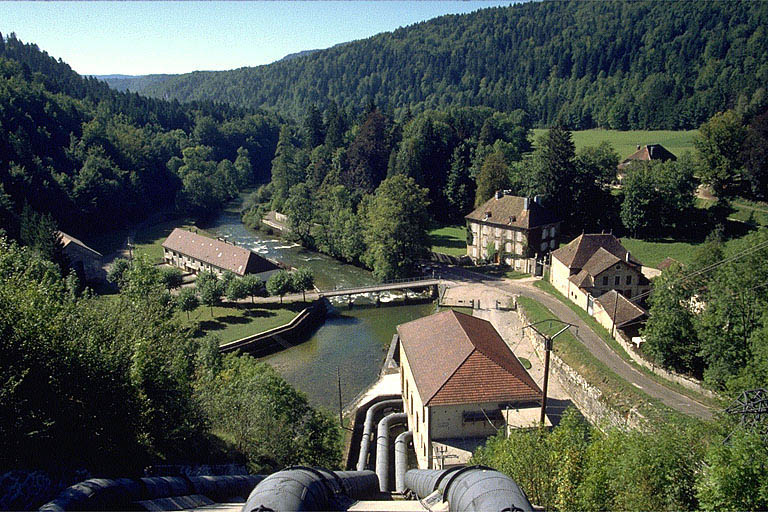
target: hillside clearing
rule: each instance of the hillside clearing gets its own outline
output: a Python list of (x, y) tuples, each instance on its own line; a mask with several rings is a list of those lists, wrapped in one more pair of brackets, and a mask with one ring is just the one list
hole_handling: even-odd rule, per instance
[[(685, 152), (694, 150), (693, 140), (698, 130), (677, 131), (673, 130), (635, 130), (623, 131), (599, 129), (572, 131), (573, 140), (577, 150), (587, 146), (595, 146), (604, 141), (608, 141), (619, 155), (621, 159), (625, 158), (636, 151), (637, 145), (660, 144), (677, 156), (682, 156)], [(547, 129), (533, 129), (534, 137), (537, 138), (548, 131)]]

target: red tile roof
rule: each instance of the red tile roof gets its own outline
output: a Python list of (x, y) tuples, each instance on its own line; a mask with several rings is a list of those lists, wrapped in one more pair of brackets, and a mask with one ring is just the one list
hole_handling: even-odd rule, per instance
[[(557, 259), (570, 269), (578, 271), (583, 268), (596, 252), (601, 248), (618, 259), (626, 261), (628, 252), (621, 244), (619, 240), (611, 234), (583, 234), (573, 240), (568, 244), (558, 249), (552, 253), (552, 257)], [(630, 255), (629, 262), (633, 265), (639, 266), (641, 264)]]
[(240, 276), (247, 274), (265, 272), (277, 269), (277, 265), (245, 248), (178, 228), (175, 228), (162, 245), (162, 247), (180, 253), (224, 270), (228, 270)]
[(425, 405), (440, 405), (470, 403), (528, 401), (541, 399), (541, 391), (497, 332), (489, 322), (450, 310), (399, 325), (397, 328), (401, 343), (411, 368), (418, 391)]

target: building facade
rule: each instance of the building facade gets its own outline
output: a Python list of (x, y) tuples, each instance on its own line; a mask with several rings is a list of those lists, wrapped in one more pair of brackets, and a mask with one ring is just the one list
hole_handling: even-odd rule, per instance
[(551, 211), (541, 205), (539, 200), (505, 194), (504, 191), (498, 191), (492, 198), (465, 217), (467, 225), (467, 254), (473, 261), (490, 260), (495, 263), (504, 263), (520, 270), (529, 271), (529, 259), (543, 256), (556, 249), (560, 228), (560, 222)]
[(230, 271), (241, 277), (247, 274), (256, 274), (264, 280), (281, 269), (278, 265), (247, 249), (222, 240), (211, 238), (176, 227), (162, 245), (164, 253), (164, 261), (168, 264), (178, 267), (187, 272), (196, 274), (200, 272), (210, 271), (220, 276), (226, 271)]
[(81, 241), (63, 232), (59, 231), (60, 238), (63, 248), (63, 252), (70, 264), (77, 274), (89, 282), (102, 280), (106, 277), (103, 268), (103, 258), (102, 254), (91, 248)]
[(650, 290), (650, 283), (642, 271), (642, 265), (636, 260), (631, 255), (612, 234), (584, 234), (552, 253), (550, 275), (550, 281), (557, 290), (593, 315), (594, 299), (613, 290), (630, 299)]
[(400, 346), (401, 382), (404, 410), (408, 418), (408, 426), (413, 434), (414, 451), (420, 468), (432, 468), (436, 466), (435, 444), (446, 446), (462, 446), (468, 443), (480, 443), (507, 425), (515, 411), (539, 406), (542, 392), (503, 340), (489, 322), (459, 312), (445, 311), (401, 325), (397, 328)]

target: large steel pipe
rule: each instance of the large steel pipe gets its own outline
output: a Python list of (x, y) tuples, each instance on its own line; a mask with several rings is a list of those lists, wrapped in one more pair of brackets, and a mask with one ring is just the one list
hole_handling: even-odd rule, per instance
[(448, 502), (450, 512), (491, 512), (514, 511), (532, 512), (532, 506), (524, 492), (510, 477), (492, 469), (478, 466), (471, 466), (444, 470), (411, 470), (406, 473), (405, 480), (406, 487), (411, 490), (421, 499), (438, 490), (442, 492), (443, 500)]
[(371, 438), (373, 430), (375, 415), (380, 411), (388, 409), (402, 409), (402, 399), (393, 399), (391, 400), (385, 400), (372, 405), (367, 409), (363, 434), (361, 440), (360, 451), (358, 461), (356, 467), (358, 471), (366, 470)]
[(405, 482), (405, 475), (407, 470), (408, 452), (408, 447), (413, 437), (413, 432), (409, 430), (400, 434), (395, 440), (395, 491), (399, 493), (404, 493), (406, 489)]
[(325, 469), (304, 467), (293, 467), (270, 475), (258, 484), (253, 490), (242, 508), (242, 512), (250, 512), (258, 510), (270, 510), (276, 512), (346, 510), (343, 500), (356, 500), (373, 497), (378, 494), (378, 479), (373, 471), (330, 471)]
[(407, 413), (394, 413), (385, 417), (378, 423), (376, 455), (376, 473), (379, 479), (379, 487), (382, 492), (390, 492), (391, 488), (389, 474), (390, 467), (389, 448), (390, 441), (389, 430), (393, 425), (407, 421)]

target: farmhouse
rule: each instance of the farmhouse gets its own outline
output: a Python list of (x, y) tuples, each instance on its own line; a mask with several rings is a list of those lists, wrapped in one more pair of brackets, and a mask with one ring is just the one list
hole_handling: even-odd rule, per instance
[(557, 290), (593, 315), (594, 299), (609, 291), (615, 290), (627, 298), (631, 298), (648, 291), (650, 287), (649, 281), (641, 271), (641, 266), (612, 234), (582, 234), (565, 246), (560, 248), (552, 253), (550, 281)]
[(676, 156), (665, 148), (660, 144), (650, 144), (642, 147), (638, 144), (637, 151), (626, 158), (617, 166), (618, 172), (618, 178), (620, 182), (627, 170), (633, 166), (653, 161), (660, 161), (677, 160)]
[(219, 275), (226, 271), (230, 271), (239, 276), (247, 274), (256, 274), (265, 279), (280, 269), (276, 264), (247, 249), (222, 240), (209, 238), (177, 227), (162, 244), (165, 262), (195, 274), (202, 271), (211, 271)]
[(517, 269), (530, 272), (530, 258), (541, 257), (557, 247), (557, 239), (561, 223), (550, 210), (542, 206), (538, 196), (532, 201), (531, 198), (508, 195), (503, 191), (497, 191), (493, 197), (465, 217), (467, 224), (467, 255), (475, 261), (482, 259), (490, 259), (496, 263), (503, 262)]
[[(397, 329), (400, 343), (400, 366), (403, 403), (412, 435), (419, 468), (434, 468), (439, 455), (438, 446), (444, 450), (453, 447), (476, 446), (500, 429), (512, 424), (520, 427), (533, 425), (538, 418), (537, 413), (542, 394), (540, 389), (491, 324), (484, 320), (450, 310), (399, 325)], [(464, 461), (453, 459), (448, 464), (456, 464)]]
[(102, 259), (102, 254), (86, 245), (81, 241), (63, 232), (58, 231), (63, 248), (63, 252), (69, 261), (72, 267), (78, 275), (83, 277), (87, 282), (91, 282), (99, 280), (103, 278)]

